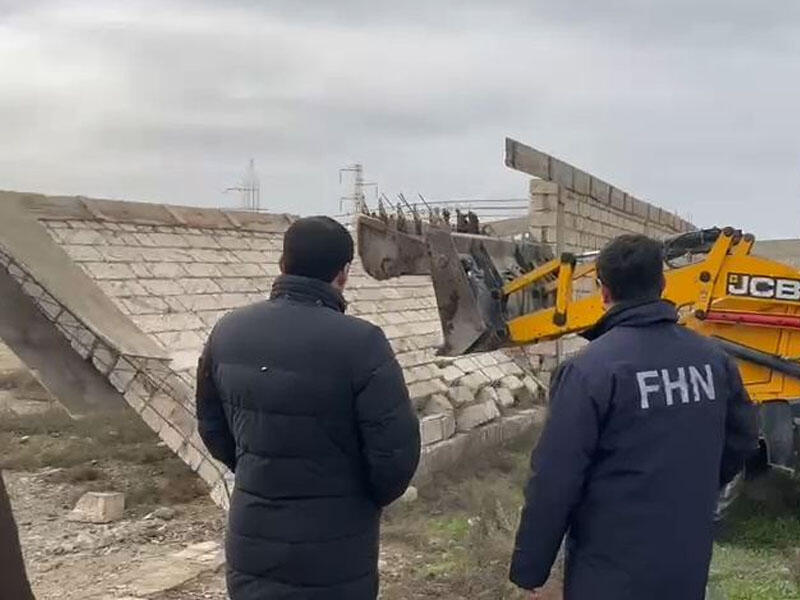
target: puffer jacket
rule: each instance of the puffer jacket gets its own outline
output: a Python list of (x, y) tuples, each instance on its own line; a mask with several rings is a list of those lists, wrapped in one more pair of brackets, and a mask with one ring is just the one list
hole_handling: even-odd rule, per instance
[(199, 432), (211, 453), (235, 472), (226, 544), (229, 594), (233, 600), (371, 600), (377, 596), (380, 509), (403, 494), (418, 464), (420, 449), (419, 426), (400, 368), (381, 329), (364, 321), (344, 314), (345, 303), (339, 291), (322, 281), (295, 276), (282, 276), (277, 279), (270, 299), (232, 312), (221, 319), (210, 336), (198, 367), (197, 411)]

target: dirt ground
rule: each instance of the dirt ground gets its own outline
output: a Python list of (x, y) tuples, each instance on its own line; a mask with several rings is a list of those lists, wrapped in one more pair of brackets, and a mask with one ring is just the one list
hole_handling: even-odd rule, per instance
[[(124, 584), (138, 568), (163, 561), (190, 544), (223, 540), (225, 515), (210, 501), (205, 486), (140, 423), (129, 415), (92, 418), (76, 422), (57, 410), (40, 415), (0, 414), (0, 465), (12, 500), (31, 580), (38, 600), (119, 599), (132, 596)], [(525, 453), (508, 450), (474, 465), (470, 473), (452, 473), (438, 481), (435, 489), (422, 489), (418, 502), (386, 511), (381, 556), (382, 598), (386, 600), (418, 600), (436, 598), (521, 598), (505, 577), (519, 503)], [(83, 492), (90, 491), (121, 491), (127, 495), (124, 519), (106, 526), (72, 522), (66, 518)], [(207, 572), (173, 589), (147, 596), (156, 600), (226, 599), (223, 568)]]
[[(205, 487), (135, 416), (100, 417), (73, 421), (58, 411), (37, 415), (0, 414), (0, 464), (13, 504), (30, 575), (38, 600), (131, 600), (130, 578), (168, 564), (190, 544), (221, 544), (224, 533), (224, 515), (210, 500)], [(383, 516), (381, 562), (382, 600), (520, 600), (526, 596), (507, 581), (507, 570), (521, 503), (529, 453), (536, 439), (533, 435), (438, 477), (433, 487), (420, 489), (417, 502), (390, 507)], [(716, 600), (800, 600), (800, 491), (795, 480), (770, 475), (749, 484), (742, 500), (734, 507), (723, 540), (715, 546), (711, 575)], [(107, 525), (69, 522), (66, 517), (80, 496), (88, 490), (125, 492), (127, 504), (123, 520)], [(223, 568), (208, 568), (193, 573), (173, 587), (145, 595), (153, 600), (226, 599)], [(558, 574), (550, 584), (545, 600), (560, 600)]]

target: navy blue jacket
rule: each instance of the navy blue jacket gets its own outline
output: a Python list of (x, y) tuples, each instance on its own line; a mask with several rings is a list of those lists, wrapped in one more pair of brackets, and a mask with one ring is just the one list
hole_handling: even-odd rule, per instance
[(676, 308), (664, 301), (615, 306), (587, 336), (592, 342), (560, 367), (551, 385), (550, 414), (532, 458), (532, 470), (511, 566), (511, 581), (528, 590), (544, 584), (566, 532), (565, 600), (703, 600), (712, 548), (712, 520), (719, 489), (742, 468), (744, 460), (757, 446), (756, 410), (749, 400), (735, 363), (709, 340), (677, 324)]
[(380, 509), (402, 494), (415, 471), (420, 453), (419, 426), (401, 370), (381, 329), (365, 321), (345, 315), (342, 294), (324, 282), (295, 276), (277, 278), (271, 299), (231, 312), (218, 323), (208, 341), (198, 371), (197, 408), (199, 432), (211, 453), (236, 473), (226, 543), (229, 594), (233, 600), (374, 600), (378, 590), (378, 550)]

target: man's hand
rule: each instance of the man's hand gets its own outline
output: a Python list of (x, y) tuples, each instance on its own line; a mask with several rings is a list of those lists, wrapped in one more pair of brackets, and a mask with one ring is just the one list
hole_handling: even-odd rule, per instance
[(544, 600), (544, 597), (539, 589), (535, 589), (530, 591), (530, 595), (528, 599), (529, 600)]

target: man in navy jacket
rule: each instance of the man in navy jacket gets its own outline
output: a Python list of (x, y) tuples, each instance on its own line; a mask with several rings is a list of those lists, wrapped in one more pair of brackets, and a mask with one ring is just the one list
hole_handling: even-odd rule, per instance
[(532, 472), (511, 566), (511, 580), (537, 597), (537, 589), (545, 583), (566, 533), (565, 600), (703, 600), (712, 548), (712, 521), (719, 490), (741, 470), (746, 456), (757, 447), (756, 408), (750, 403), (735, 363), (709, 340), (677, 324), (676, 307), (660, 299), (664, 284), (661, 244), (644, 236), (627, 234), (612, 241), (598, 256), (597, 270), (608, 312), (586, 337), (592, 342), (558, 369), (551, 386), (550, 415), (532, 459)]

